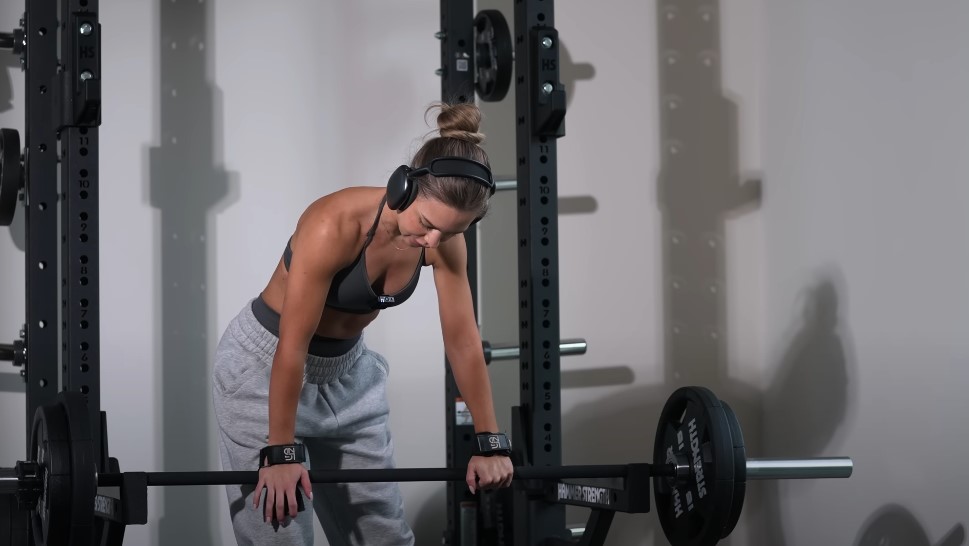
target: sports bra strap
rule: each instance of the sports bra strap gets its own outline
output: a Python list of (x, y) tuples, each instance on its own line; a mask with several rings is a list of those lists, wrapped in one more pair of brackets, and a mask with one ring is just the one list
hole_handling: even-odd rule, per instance
[(364, 243), (364, 248), (368, 247), (374, 236), (376, 232), (383, 209), (387, 199), (386, 194), (381, 201), (378, 209), (377, 214), (371, 227), (367, 234), (366, 242)]

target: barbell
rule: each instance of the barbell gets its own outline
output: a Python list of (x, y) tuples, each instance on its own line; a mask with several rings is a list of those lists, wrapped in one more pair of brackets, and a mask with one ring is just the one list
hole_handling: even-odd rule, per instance
[[(515, 466), (515, 482), (615, 478), (628, 478), (645, 470), (652, 479), (656, 512), (667, 539), (674, 546), (711, 546), (730, 534), (740, 517), (747, 479), (789, 479), (848, 478), (853, 472), (853, 461), (846, 457), (822, 457), (798, 459), (747, 459), (740, 424), (730, 406), (704, 387), (683, 387), (675, 391), (664, 405), (654, 440), (654, 463), (557, 466)], [(85, 395), (74, 392), (60, 392), (55, 402), (38, 408), (33, 421), (28, 461), (18, 461), (14, 468), (0, 468), (0, 495), (16, 495), (20, 507), (30, 512), (30, 535), (37, 546), (90, 545), (98, 525), (96, 514), (105, 513), (97, 487), (118, 487), (130, 482), (141, 484), (132, 494), (147, 497), (147, 486), (202, 486), (257, 483), (259, 471), (137, 472), (97, 472)], [(309, 473), (312, 483), (443, 481), (465, 481), (465, 468), (398, 468), (337, 470), (311, 469)], [(639, 498), (649, 497), (648, 486), (628, 493)], [(13, 516), (0, 512), (0, 519)]]

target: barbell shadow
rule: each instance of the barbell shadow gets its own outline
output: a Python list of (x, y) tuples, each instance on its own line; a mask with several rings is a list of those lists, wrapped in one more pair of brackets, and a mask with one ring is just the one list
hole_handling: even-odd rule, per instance
[[(14, 87), (14, 79), (11, 74), (16, 73), (20, 74), (20, 66), (19, 55), (14, 55), (10, 51), (0, 50), (0, 113), (13, 109)], [(23, 76), (18, 78), (18, 84), (23, 84)]]
[(872, 514), (860, 530), (855, 546), (960, 546), (966, 543), (966, 527), (961, 523), (955, 525), (938, 541), (932, 541), (924, 527), (910, 510), (899, 504), (886, 504)]
[[(26, 392), (26, 386), (22, 377), (17, 373), (0, 373), (0, 392), (21, 393)], [(8, 365), (10, 363), (2, 363)]]
[(560, 215), (581, 214), (590, 214), (598, 211), (598, 203), (594, 196), (567, 196), (558, 198), (558, 211)]
[(566, 95), (567, 107), (571, 107), (576, 95), (576, 88), (579, 81), (588, 81), (594, 79), (596, 72), (595, 66), (591, 63), (577, 62), (574, 61), (565, 39), (561, 39), (559, 46), (560, 56), (560, 80), (565, 87)]
[(628, 385), (633, 383), (635, 378), (632, 368), (624, 365), (599, 368), (565, 370), (561, 371), (561, 389), (568, 389)]

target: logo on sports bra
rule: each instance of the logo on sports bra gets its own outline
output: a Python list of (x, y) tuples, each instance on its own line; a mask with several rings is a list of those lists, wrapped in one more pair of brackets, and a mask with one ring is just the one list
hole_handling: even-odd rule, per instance
[(392, 296), (378, 296), (378, 301), (385, 304), (388, 303), (394, 303), (395, 301), (394, 297)]

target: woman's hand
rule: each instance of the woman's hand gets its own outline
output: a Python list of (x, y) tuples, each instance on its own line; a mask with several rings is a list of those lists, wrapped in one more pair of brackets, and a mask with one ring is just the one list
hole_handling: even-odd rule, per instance
[(265, 523), (272, 523), (274, 512), (276, 521), (283, 522), (287, 504), (289, 517), (295, 517), (298, 510), (296, 498), (296, 485), (301, 484), (306, 497), (312, 500), (312, 484), (307, 470), (302, 464), (291, 463), (263, 467), (259, 471), (259, 480), (254, 491), (253, 500), (254, 509), (258, 509), (262, 495), (262, 489), (266, 488), (266, 500), (264, 506)]
[(514, 468), (510, 458), (502, 455), (495, 455), (491, 456), (472, 456), (467, 468), (466, 482), (473, 495), (479, 488), (483, 490), (507, 487), (512, 483)]

